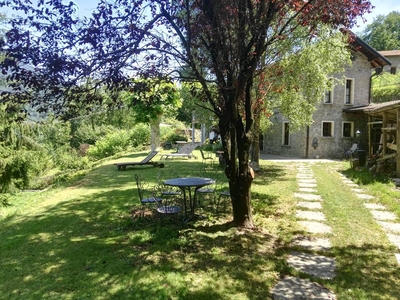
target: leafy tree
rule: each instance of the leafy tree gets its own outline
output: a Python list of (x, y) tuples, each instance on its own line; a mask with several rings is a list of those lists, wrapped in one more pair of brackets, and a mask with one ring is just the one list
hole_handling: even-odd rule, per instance
[(175, 85), (170, 81), (163, 78), (156, 78), (142, 78), (133, 80), (133, 85), (130, 92), (125, 94), (125, 100), (133, 112), (136, 122), (150, 124), (151, 132), (151, 150), (154, 150), (160, 146), (160, 125), (163, 114), (174, 111), (181, 106), (181, 100)]
[[(324, 91), (329, 88), (329, 78), (335, 74), (343, 72), (345, 66), (351, 64), (350, 55), (348, 48), (348, 37), (339, 31), (333, 32), (328, 26), (320, 24), (318, 36), (310, 39), (304, 39), (308, 32), (303, 28), (298, 28), (287, 40), (287, 44), (283, 44), (281, 50), (281, 60), (272, 64), (265, 62), (255, 80), (254, 124), (251, 159), (253, 169), (258, 169), (259, 151), (259, 135), (262, 122), (265, 123), (265, 117), (271, 115), (272, 111), (278, 110), (283, 113), (290, 122), (291, 131), (312, 123), (312, 114), (315, 110), (315, 106), (320, 100)], [(263, 125), (264, 131), (268, 125)]]
[[(181, 65), (190, 68), (191, 77), (202, 85), (203, 97), (211, 106), (218, 119), (225, 154), (226, 166), (225, 172), (229, 180), (232, 202), (234, 223), (239, 226), (253, 227), (250, 187), (254, 177), (249, 164), (249, 150), (252, 139), (252, 131), (254, 120), (252, 90), (255, 75), (265, 52), (272, 57), (271, 61), (280, 60), (279, 46), (299, 27), (307, 28), (310, 36), (318, 34), (318, 25), (322, 22), (337, 28), (343, 26), (350, 29), (358, 16), (370, 11), (370, 1), (336, 0), (288, 0), (193, 0), (175, 1), (117, 0), (112, 3), (102, 0), (90, 19), (78, 20), (75, 16), (75, 8), (72, 2), (65, 4), (59, 0), (37, 0), (37, 7), (19, 0), (0, 1), (0, 5), (24, 11), (24, 17), (13, 19), (6, 43), (2, 48), (8, 56), (2, 68), (8, 76), (10, 90), (2, 101), (7, 102), (7, 108), (12, 109), (14, 103), (30, 103), (43, 110), (50, 107), (55, 111), (62, 112), (62, 107), (74, 101), (73, 93), (93, 90), (79, 83), (85, 78), (94, 77), (96, 84), (105, 84), (109, 90), (127, 88), (131, 74), (144, 73), (148, 74), (171, 73)], [(97, 102), (96, 98), (86, 97), (85, 101)], [(16, 100), (10, 103), (11, 96)]]
[(400, 12), (394, 11), (386, 15), (379, 15), (375, 17), (372, 23), (366, 26), (360, 35), (362, 39), (375, 49), (379, 51), (390, 50), (396, 50), (400, 49)]
[(373, 102), (378, 103), (386, 102), (400, 99), (400, 91), (399, 74), (391, 74), (388, 72), (383, 72), (378, 76), (372, 77), (372, 94)]

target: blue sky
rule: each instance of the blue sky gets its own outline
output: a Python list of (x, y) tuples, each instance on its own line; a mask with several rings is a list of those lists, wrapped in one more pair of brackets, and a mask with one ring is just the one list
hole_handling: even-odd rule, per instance
[(388, 15), (390, 12), (395, 11), (400, 12), (400, 1), (398, 0), (370, 0), (370, 1), (375, 8), (372, 10), (371, 14), (367, 14), (363, 17), (368, 20), (365, 24), (360, 20), (358, 23), (359, 27), (352, 28), (354, 32), (359, 32), (363, 30), (368, 24), (372, 23), (372, 22), (376, 16), (381, 15)]
[[(367, 23), (364, 24), (361, 20), (357, 24), (361, 27), (352, 28), (356, 32), (360, 32), (365, 28), (367, 24), (372, 23), (373, 19), (378, 15), (386, 15), (393, 11), (397, 11), (400, 12), (400, 0), (370, 0), (373, 6), (375, 6), (371, 14), (368, 14), (364, 16), (367, 20)], [(91, 10), (96, 7), (98, 0), (72, 0), (77, 4), (80, 9), (79, 14), (82, 15), (86, 14), (90, 14)]]

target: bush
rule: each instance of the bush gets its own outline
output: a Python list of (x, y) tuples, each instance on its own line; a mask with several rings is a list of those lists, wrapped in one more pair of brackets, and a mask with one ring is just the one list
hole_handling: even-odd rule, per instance
[(108, 134), (102, 138), (97, 141), (95, 145), (89, 148), (87, 153), (90, 158), (95, 160), (104, 158), (115, 155), (116, 153), (127, 150), (131, 144), (130, 137), (130, 133), (125, 130), (119, 130)]
[(58, 148), (55, 152), (54, 159), (55, 163), (60, 170), (81, 170), (86, 168), (89, 164), (89, 159), (86, 157), (81, 157), (75, 149), (71, 148), (67, 145), (63, 145), (65, 146), (63, 147)]
[(2, 162), (0, 166), (0, 180), (1, 184), (0, 189), (2, 193), (11, 192), (16, 188), (21, 189), (27, 188), (29, 184), (29, 173), (30, 161), (27, 156), (25, 152), (21, 151), (17, 151), (10, 157)]
[(136, 124), (130, 132), (129, 140), (130, 139), (131, 146), (135, 148), (140, 146), (144, 144), (148, 144), (150, 140), (150, 130), (148, 125), (144, 124)]

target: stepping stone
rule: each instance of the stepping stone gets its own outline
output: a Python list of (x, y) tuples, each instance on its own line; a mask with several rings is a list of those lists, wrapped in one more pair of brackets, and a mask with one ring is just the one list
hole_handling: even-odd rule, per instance
[(346, 184), (353, 184), (355, 183), (351, 180), (347, 179), (343, 179), (343, 182)]
[(301, 192), (308, 193), (316, 193), (317, 191), (316, 189), (312, 188), (304, 187), (303, 187), (299, 188), (300, 193)]
[(304, 230), (310, 233), (316, 234), (323, 233), (321, 234), (327, 233), (331, 233), (332, 231), (331, 227), (323, 223), (314, 221), (297, 221), (298, 224), (306, 229)]
[(374, 199), (375, 197), (370, 195), (364, 194), (356, 194), (357, 197), (361, 199), (369, 200), (370, 199)]
[(299, 187), (302, 188), (313, 188), (317, 187), (317, 184), (311, 183), (299, 183)]
[(371, 214), (373, 215), (374, 219), (381, 221), (390, 220), (394, 220), (397, 218), (395, 214), (391, 212), (386, 211), (374, 210), (370, 210)]
[(314, 178), (313, 174), (297, 174), (297, 178), (299, 179), (306, 178)]
[(301, 183), (316, 183), (316, 181), (317, 180), (313, 179), (309, 178), (311, 179), (299, 179), (298, 182)]
[(304, 219), (314, 221), (323, 221), (325, 220), (325, 216), (322, 212), (308, 211), (299, 210), (297, 211), (296, 212), (296, 217), (300, 219)]
[(299, 246), (312, 251), (326, 251), (330, 249), (331, 248), (331, 244), (329, 240), (330, 239), (321, 238), (317, 238), (306, 236), (298, 236), (292, 240), (292, 244), (295, 246)]
[(299, 198), (310, 201), (322, 201), (322, 199), (320, 195), (304, 193), (294, 193), (294, 196), (297, 198)]
[(396, 246), (396, 247), (400, 249), (400, 236), (398, 235), (393, 234), (389, 233), (387, 233), (387, 236), (390, 242)]
[(365, 192), (363, 189), (359, 188), (352, 188), (351, 190), (355, 192), (355, 193), (362, 194)]
[(322, 206), (320, 202), (310, 202), (302, 201), (297, 203), (297, 206), (306, 208), (311, 209), (322, 209)]
[(286, 276), (283, 280), (281, 280), (275, 285), (271, 291), (274, 300), (298, 300), (303, 299), (326, 300), (336, 300), (336, 296), (333, 292), (317, 283), (315, 283), (307, 279), (303, 279), (290, 276)]
[(399, 233), (400, 235), (400, 223), (396, 223), (380, 221), (377, 221), (378, 224), (386, 231), (394, 232), (395, 233)]
[(336, 267), (336, 263), (334, 258), (324, 256), (298, 252), (293, 252), (288, 256), (287, 261), (288, 265), (300, 271), (319, 278), (326, 279), (331, 279), (336, 276), (335, 271)]
[(376, 210), (386, 210), (386, 207), (380, 204), (370, 203), (364, 203), (364, 206), (369, 209)]

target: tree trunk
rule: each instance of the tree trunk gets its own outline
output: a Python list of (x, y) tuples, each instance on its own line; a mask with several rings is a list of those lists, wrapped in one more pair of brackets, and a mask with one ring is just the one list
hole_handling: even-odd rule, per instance
[(156, 117), (158, 118), (153, 119), (150, 121), (151, 135), (151, 151), (153, 151), (160, 147), (160, 126), (162, 114)]
[[(233, 221), (236, 226), (241, 227), (252, 228), (253, 224), (251, 200), (251, 186), (254, 176), (253, 172), (249, 165), (249, 141), (244, 132), (243, 124), (240, 119), (234, 126), (230, 121), (230, 126), (220, 120), (220, 125), (222, 141), (224, 149), (224, 156), (226, 163), (225, 173), (229, 180), (230, 193), (231, 197), (233, 213)], [(229, 130), (225, 130), (228, 128), (232, 128)]]
[(260, 130), (260, 119), (261, 121), (260, 115), (255, 115), (254, 119), (252, 135), (251, 151), (250, 152), (251, 157), (251, 161), (250, 165), (254, 171), (259, 171), (260, 169), (259, 165), (260, 151), (260, 144), (259, 140)]

